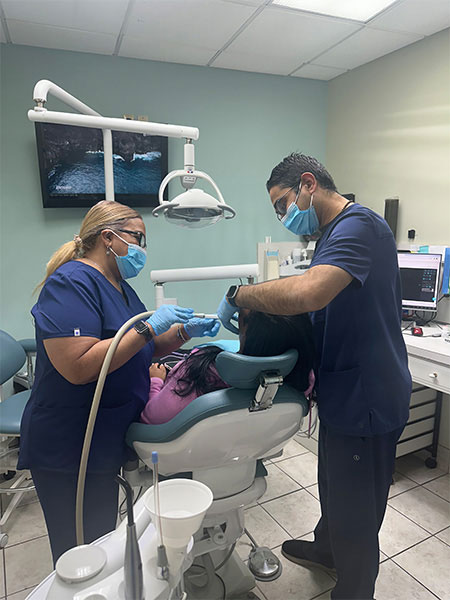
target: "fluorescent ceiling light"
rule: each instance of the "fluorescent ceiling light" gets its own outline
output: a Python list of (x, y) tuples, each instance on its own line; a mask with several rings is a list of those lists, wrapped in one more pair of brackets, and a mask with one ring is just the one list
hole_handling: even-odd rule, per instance
[(308, 12), (349, 19), (366, 22), (374, 16), (395, 2), (397, 0), (273, 0), (273, 4)]

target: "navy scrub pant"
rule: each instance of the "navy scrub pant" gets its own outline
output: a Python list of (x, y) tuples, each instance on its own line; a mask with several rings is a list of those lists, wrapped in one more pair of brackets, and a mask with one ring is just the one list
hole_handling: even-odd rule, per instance
[(318, 470), (321, 517), (315, 529), (314, 555), (321, 562), (335, 566), (337, 573), (337, 583), (330, 597), (336, 600), (367, 600), (374, 598), (374, 589), (379, 567), (379, 552), (378, 533), (384, 517), (389, 489), (393, 476), (396, 444), (404, 427), (386, 434), (369, 437), (357, 437), (339, 434), (321, 424), (319, 435), (319, 459)]
[[(75, 517), (76, 493), (78, 473), (70, 473), (40, 469), (31, 469), (31, 473), (44, 514), (50, 541), (54, 564), (65, 551), (77, 545), (76, 540)], [(118, 506), (118, 485), (114, 479), (116, 474), (92, 474), (88, 473), (86, 478), (84, 504), (84, 529), (85, 543), (89, 543), (116, 528)]]

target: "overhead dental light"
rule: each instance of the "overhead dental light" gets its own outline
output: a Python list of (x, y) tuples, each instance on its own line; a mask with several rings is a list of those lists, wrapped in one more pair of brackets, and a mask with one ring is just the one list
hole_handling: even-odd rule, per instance
[[(164, 178), (159, 189), (159, 206), (153, 210), (153, 216), (158, 216), (162, 211), (168, 222), (187, 228), (200, 228), (214, 224), (222, 218), (231, 219), (237, 214), (231, 207), (226, 205), (219, 189), (210, 176), (195, 169), (193, 140), (199, 139), (199, 129), (194, 127), (136, 121), (116, 118), (104, 117), (49, 80), (41, 80), (34, 86), (33, 97), (36, 104), (35, 109), (27, 111), (30, 121), (62, 124), (101, 129), (103, 134), (104, 153), (105, 189), (106, 200), (114, 200), (112, 137), (111, 131), (123, 131), (168, 137), (186, 139), (184, 150), (184, 170), (173, 171)], [(44, 106), (50, 93), (82, 114), (48, 111)], [(163, 200), (163, 193), (168, 183), (179, 175), (182, 185), (186, 191), (170, 201)], [(210, 183), (217, 195), (218, 199), (194, 186), (198, 179), (202, 179)]]
[[(226, 205), (219, 189), (210, 176), (200, 171), (195, 171), (194, 146), (191, 139), (187, 139), (184, 148), (184, 170), (175, 170), (168, 174), (162, 182), (159, 191), (159, 206), (153, 210), (152, 214), (157, 218), (161, 212), (169, 222), (182, 227), (195, 229), (204, 227), (214, 224), (222, 218), (229, 219), (233, 218), (236, 213), (230, 206)], [(163, 196), (164, 190), (170, 181), (179, 176), (182, 187), (187, 190), (175, 197), (170, 201), (164, 201)], [(201, 189), (193, 187), (199, 178), (210, 183), (217, 195), (218, 200)]]

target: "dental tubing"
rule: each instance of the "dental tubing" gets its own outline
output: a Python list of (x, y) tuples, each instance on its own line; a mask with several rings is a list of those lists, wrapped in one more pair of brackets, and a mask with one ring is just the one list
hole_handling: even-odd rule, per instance
[[(103, 390), (106, 377), (108, 373), (111, 362), (117, 347), (124, 334), (138, 321), (147, 319), (157, 311), (147, 311), (134, 316), (124, 323), (115, 335), (106, 353), (97, 382), (86, 429), (80, 462), (76, 496), (76, 537), (77, 545), (84, 545), (84, 533), (83, 514), (84, 494), (87, 466), (92, 438), (100, 401)], [(198, 313), (194, 313), (193, 317), (200, 318), (212, 318), (217, 319), (217, 315)]]

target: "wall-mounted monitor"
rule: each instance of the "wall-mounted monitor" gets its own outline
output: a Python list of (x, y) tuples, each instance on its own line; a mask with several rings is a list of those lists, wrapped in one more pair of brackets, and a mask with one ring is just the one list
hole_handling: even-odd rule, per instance
[[(103, 138), (101, 130), (67, 125), (35, 123), (37, 145), (43, 203), (43, 207), (88, 207), (105, 198), (105, 189), (103, 155)], [(168, 138), (137, 133), (112, 131), (115, 199), (124, 204), (139, 207), (154, 207), (158, 205), (158, 192), (162, 179), (168, 174)], [(165, 197), (167, 200), (167, 187)]]
[(440, 272), (442, 256), (438, 254), (399, 252), (398, 257), (402, 289), (402, 307), (405, 310), (416, 311), (437, 311), (439, 283)]

